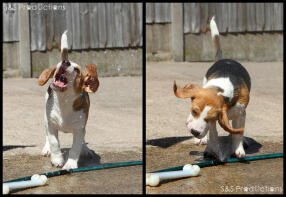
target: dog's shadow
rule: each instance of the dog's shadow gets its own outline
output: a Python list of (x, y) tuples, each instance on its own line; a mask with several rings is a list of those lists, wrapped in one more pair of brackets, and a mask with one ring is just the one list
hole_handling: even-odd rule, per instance
[(12, 149), (20, 148), (35, 147), (37, 146), (35, 145), (25, 145), (27, 146), (21, 145), (7, 145), (2, 147), (3, 152), (6, 151), (8, 151)]
[(188, 140), (192, 138), (192, 136), (182, 136), (180, 137), (172, 137), (162, 138), (147, 140), (146, 145), (159, 146), (157, 147), (163, 148), (167, 148), (183, 141)]
[[(259, 152), (259, 151), (262, 146), (262, 144), (261, 144), (252, 138), (243, 136), (243, 146), (246, 154), (253, 154)], [(221, 147), (224, 147), (224, 150), (226, 150), (228, 157), (233, 157), (234, 155), (230, 152), (228, 151), (232, 150), (232, 143), (231, 135), (227, 135), (229, 136), (219, 136), (219, 142)], [(204, 155), (204, 151), (190, 151), (189, 155), (190, 154), (191, 155), (202, 156), (194, 161), (206, 161), (214, 159), (216, 159), (217, 158), (210, 156), (212, 155)]]
[[(101, 159), (100, 155), (99, 155), (93, 151), (94, 150), (89, 149), (90, 153), (87, 155), (83, 155), (81, 154), (79, 158), (78, 165), (79, 168), (84, 167), (94, 166), (97, 165), (101, 164), (100, 159), (101, 161)], [(64, 148), (60, 150), (62, 151), (64, 158), (64, 162), (65, 164), (68, 159), (70, 148)]]

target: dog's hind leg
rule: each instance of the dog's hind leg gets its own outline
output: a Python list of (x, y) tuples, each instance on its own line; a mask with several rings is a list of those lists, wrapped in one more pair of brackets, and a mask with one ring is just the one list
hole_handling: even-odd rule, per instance
[[(239, 158), (244, 157), (245, 155), (245, 151), (243, 147), (243, 135), (237, 134), (236, 135), (232, 134), (232, 150), (236, 157)], [(232, 124), (233, 128), (244, 128), (245, 126), (245, 121), (246, 115), (245, 111), (240, 115), (233, 119)]]
[(46, 142), (44, 148), (42, 150), (41, 154), (46, 157), (49, 156), (50, 156), (51, 153), (50, 146), (48, 138), (48, 136), (46, 136)]
[(86, 157), (91, 157), (95, 154), (92, 150), (88, 148), (86, 144), (87, 144), (84, 139), (82, 146), (82, 149), (80, 155)]

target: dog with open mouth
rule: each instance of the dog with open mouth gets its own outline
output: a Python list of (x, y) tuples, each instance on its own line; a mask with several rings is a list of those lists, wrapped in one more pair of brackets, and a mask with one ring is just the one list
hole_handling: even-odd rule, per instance
[[(208, 144), (203, 155), (213, 156), (223, 162), (228, 156), (220, 145), (216, 128), (216, 121), (218, 121), (219, 125), (226, 131), (230, 133), (232, 138), (232, 150), (230, 150), (230, 155), (234, 154), (238, 158), (245, 157), (245, 151), (243, 145), (243, 138), (246, 115), (246, 110), (250, 97), (251, 82), (250, 77), (246, 69), (239, 63), (230, 59), (222, 59), (222, 52), (220, 48), (219, 37), (219, 32), (213, 17), (210, 23), (211, 34), (216, 52), (216, 61), (208, 70), (203, 80), (203, 87), (189, 83), (183, 88), (179, 87), (174, 80), (173, 90), (176, 97), (181, 98), (191, 98), (191, 110), (186, 122), (186, 126), (196, 139), (195, 144)], [(232, 119), (232, 126), (228, 123)]]
[[(92, 151), (87, 148), (84, 139), (86, 131), (85, 129), (88, 117), (90, 102), (88, 93), (92, 93), (96, 92), (99, 86), (99, 81), (97, 75), (96, 65), (90, 64), (86, 66), (86, 71), (82, 70), (78, 64), (68, 60), (68, 53), (67, 30), (62, 34), (61, 41), (61, 55), (62, 61), (49, 69), (45, 69), (38, 78), (38, 83), (41, 87), (48, 82), (49, 78), (54, 77), (48, 88), (46, 95), (46, 110), (44, 120), (45, 120), (46, 138), (46, 143), (42, 151), (42, 155), (47, 156), (51, 156), (51, 163), (55, 166), (59, 167), (63, 166), (63, 169), (71, 169), (78, 168), (78, 161), (80, 154), (92, 154)], [(67, 133), (73, 133), (73, 143), (69, 153), (68, 159), (64, 166), (64, 159), (60, 147), (58, 136), (58, 130)]]

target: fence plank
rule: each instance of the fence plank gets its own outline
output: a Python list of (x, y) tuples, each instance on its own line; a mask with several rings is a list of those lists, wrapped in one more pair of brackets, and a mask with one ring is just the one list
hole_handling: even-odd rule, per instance
[(154, 23), (155, 21), (155, 4), (153, 3), (146, 3), (146, 23)]
[(72, 49), (82, 49), (80, 35), (80, 18), (79, 3), (73, 3), (71, 7), (72, 7), (72, 19), (73, 23), (72, 30), (72, 38), (73, 42)]
[(98, 19), (97, 17), (98, 23), (98, 27), (97, 31), (99, 31), (99, 48), (105, 48), (105, 47), (107, 43), (107, 36), (106, 19), (106, 14), (105, 3), (98, 3)]
[(137, 28), (136, 22), (137, 16), (136, 4), (134, 3), (130, 3), (130, 13), (129, 18), (130, 16), (129, 22), (130, 20), (129, 24), (130, 30), (130, 46), (136, 46), (136, 44)]
[(114, 34), (115, 30), (114, 23), (114, 19), (113, 4), (115, 3), (106, 3), (106, 22), (107, 26), (106, 24), (107, 38), (107, 43), (106, 47), (110, 48), (117, 45), (114, 44)]
[(121, 23), (122, 28), (122, 32), (124, 32), (123, 35), (123, 45), (125, 46), (129, 46), (131, 41), (130, 37), (131, 37), (130, 31), (131, 33), (130, 22), (130, 11), (129, 13), (130, 9), (130, 4), (128, 3), (122, 3), (122, 25)]
[(80, 3), (79, 7), (80, 21), (80, 35), (81, 47), (82, 49), (86, 49), (90, 47), (90, 32), (89, 27), (90, 29), (89, 22), (89, 7), (88, 3)]
[(273, 28), (272, 30), (276, 31), (283, 30), (283, 4), (281, 3), (273, 3), (274, 14), (273, 19), (274, 19), (273, 22)]
[(93, 48), (99, 48), (99, 39), (98, 22), (98, 7), (96, 3), (89, 3), (89, 10), (90, 14), (89, 15), (90, 35), (93, 35), (90, 38), (90, 47)]
[(143, 20), (144, 20), (143, 17), (143, 4), (141, 3), (137, 3), (137, 11), (138, 15), (136, 15), (137, 17), (137, 22), (136, 20), (137, 27), (136, 29), (138, 30), (137, 39), (138, 40), (136, 46), (143, 46)]
[(19, 41), (18, 22), (18, 8), (19, 10), (18, 4), (14, 3), (3, 3), (3, 10), (2, 14), (3, 20), (3, 40), (4, 42)]
[(228, 32), (237, 32), (239, 31), (238, 26), (238, 7), (237, 3), (229, 3), (228, 10), (229, 21), (228, 28)]
[(273, 24), (274, 8), (273, 3), (265, 3), (265, 26), (264, 30), (267, 31), (271, 31), (273, 28)]
[(64, 3), (63, 5), (66, 11), (65, 12), (66, 26), (66, 30), (68, 30), (67, 36), (68, 38), (68, 49), (71, 49), (72, 47), (73, 41), (72, 37), (73, 31), (73, 26), (72, 15), (71, 11), (72, 13), (72, 8), (70, 3)]
[(219, 26), (219, 28), (218, 26), (220, 32), (222, 33), (226, 33), (228, 30), (229, 19), (228, 10), (229, 4), (227, 3), (219, 3), (217, 4), (217, 8), (216, 12), (217, 10), (218, 20), (220, 21)]
[(238, 31), (241, 32), (246, 32), (247, 17), (246, 16), (246, 3), (238, 3), (237, 12), (239, 13), (240, 17), (238, 17)]
[(207, 30), (207, 23), (209, 22), (208, 9), (208, 3), (200, 3), (200, 31), (202, 32), (206, 32)]
[[(31, 32), (31, 42), (30, 40), (31, 46), (31, 51), (34, 51), (39, 49), (39, 45), (38, 45), (40, 38), (40, 36), (38, 32), (39, 30), (39, 26), (43, 25), (41, 24), (40, 23), (41, 19), (37, 10), (30, 10), (30, 16)], [(33, 3), (32, 3), (28, 5), (30, 6), (34, 6), (37, 4)]]
[(200, 31), (201, 24), (200, 23), (200, 4), (198, 3), (184, 3), (184, 33), (199, 33)]
[(247, 22), (247, 31), (250, 32), (256, 31), (256, 6), (255, 8), (256, 4), (254, 3), (247, 3), (246, 6)]
[(264, 3), (256, 3), (256, 31), (263, 31), (264, 27)]
[(172, 12), (170, 12), (171, 6), (170, 8), (170, 3), (155, 3), (155, 22), (158, 23), (167, 23), (171, 22), (171, 17), (170, 13)]
[[(58, 45), (58, 46), (60, 50), (61, 42), (61, 37), (63, 32), (68, 29), (67, 26), (66, 14), (66, 10), (60, 10), (56, 9), (58, 10), (53, 10), (53, 15), (54, 35), (54, 39)], [(52, 5), (57, 6), (63, 6), (63, 4), (55, 3)]]
[(123, 41), (122, 23), (122, 3), (116, 3), (114, 6), (114, 13), (115, 11), (114, 15), (116, 16), (115, 19), (115, 26), (116, 34), (115, 39), (116, 43), (115, 41), (117, 47), (122, 47), (124, 46)]

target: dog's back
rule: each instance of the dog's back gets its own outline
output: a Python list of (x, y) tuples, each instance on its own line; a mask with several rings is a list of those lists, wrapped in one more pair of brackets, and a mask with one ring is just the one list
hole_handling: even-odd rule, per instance
[(227, 101), (233, 104), (236, 102), (242, 90), (244, 91), (244, 88), (249, 94), (251, 87), (251, 80), (249, 75), (246, 69), (239, 63), (233, 60), (229, 59), (222, 59), (222, 52), (220, 43), (219, 32), (216, 24), (214, 20), (216, 17), (212, 17), (210, 24), (211, 35), (215, 52), (215, 58), (216, 62), (209, 68), (205, 76), (203, 83), (204, 88), (211, 86), (215, 86), (222, 90), (221, 96), (222, 94)]

